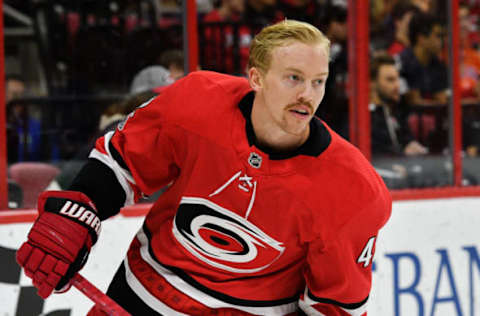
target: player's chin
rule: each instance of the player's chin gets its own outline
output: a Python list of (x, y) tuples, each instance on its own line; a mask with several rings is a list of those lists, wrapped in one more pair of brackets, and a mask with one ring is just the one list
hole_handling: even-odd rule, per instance
[(292, 135), (299, 136), (301, 136), (305, 134), (309, 125), (307, 121), (307, 123), (298, 123), (298, 122), (295, 124), (289, 124), (285, 130), (286, 130), (286, 132)]

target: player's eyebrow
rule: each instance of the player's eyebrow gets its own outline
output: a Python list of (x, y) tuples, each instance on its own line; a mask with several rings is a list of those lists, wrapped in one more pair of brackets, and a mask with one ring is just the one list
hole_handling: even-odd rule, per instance
[[(292, 67), (288, 67), (284, 70), (291, 71), (295, 72), (297, 73), (302, 74), (304, 73), (300, 70), (296, 68)], [(328, 75), (328, 72), (325, 72), (317, 74), (314, 76), (321, 76)]]

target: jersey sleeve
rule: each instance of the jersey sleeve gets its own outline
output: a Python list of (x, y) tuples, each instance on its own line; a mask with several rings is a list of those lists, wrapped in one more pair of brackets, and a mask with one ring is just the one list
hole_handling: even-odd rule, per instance
[(125, 205), (133, 204), (144, 195), (149, 195), (154, 193), (167, 185), (176, 178), (179, 172), (178, 164), (175, 158), (175, 150), (172, 139), (171, 125), (166, 113), (171, 105), (165, 97), (161, 95), (139, 106), (136, 110), (129, 114), (125, 120), (119, 124), (116, 130), (108, 133), (97, 140), (96, 145), (89, 157), (100, 161), (111, 169), (125, 193)]
[(305, 292), (300, 296), (299, 307), (308, 315), (349, 316), (366, 316), (366, 310), (371, 284), (371, 278), (372, 264), (378, 231), (385, 223), (390, 213), (390, 208), (383, 198), (377, 198), (375, 203), (371, 203), (368, 207), (352, 218), (326, 241), (319, 239), (314, 240), (309, 244), (307, 258), (307, 265), (304, 275), (306, 282)]

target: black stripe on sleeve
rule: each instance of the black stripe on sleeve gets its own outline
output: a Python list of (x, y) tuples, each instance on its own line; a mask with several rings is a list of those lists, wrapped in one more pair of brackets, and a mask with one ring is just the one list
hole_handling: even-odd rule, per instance
[(116, 162), (124, 169), (128, 171), (129, 171), (129, 169), (119, 152), (117, 150), (112, 143), (113, 142), (109, 142), (108, 145), (109, 150), (111, 155)]
[(365, 304), (368, 300), (369, 296), (368, 296), (363, 300), (361, 302), (355, 303), (342, 303), (331, 299), (321, 298), (318, 297), (312, 294), (310, 290), (308, 290), (308, 296), (313, 300), (319, 303), (335, 305), (345, 309), (355, 309), (359, 308)]
[(82, 192), (90, 198), (97, 208), (99, 214), (98, 215), (101, 220), (104, 220), (119, 213), (121, 207), (123, 207), (126, 199), (126, 193), (118, 181), (113, 171), (107, 166), (98, 160), (96, 159), (90, 158), (77, 175), (69, 189), (69, 190)]

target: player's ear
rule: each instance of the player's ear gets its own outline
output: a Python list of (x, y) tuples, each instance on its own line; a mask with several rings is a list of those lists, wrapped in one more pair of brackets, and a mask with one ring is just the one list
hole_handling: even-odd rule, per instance
[(251, 67), (248, 71), (248, 77), (251, 88), (256, 92), (261, 89), (263, 85), (263, 81), (262, 72), (258, 69), (255, 67)]

